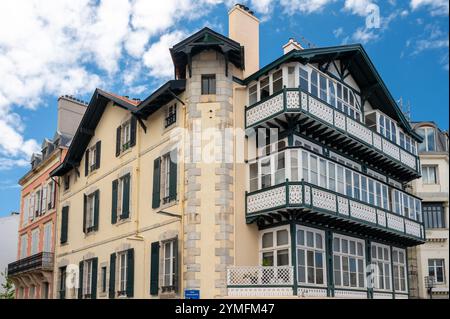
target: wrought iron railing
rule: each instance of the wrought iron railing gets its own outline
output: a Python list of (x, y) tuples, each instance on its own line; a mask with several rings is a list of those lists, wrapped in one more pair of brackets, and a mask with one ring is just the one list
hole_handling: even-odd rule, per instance
[(52, 271), (53, 267), (54, 254), (49, 252), (41, 252), (31, 256), (18, 260), (8, 265), (8, 276), (10, 276), (23, 272), (34, 270), (47, 270)]

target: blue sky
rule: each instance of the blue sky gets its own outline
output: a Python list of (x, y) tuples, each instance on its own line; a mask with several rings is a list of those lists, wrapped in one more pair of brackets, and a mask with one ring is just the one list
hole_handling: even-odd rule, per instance
[[(54, 2), (37, 0), (21, 1), (1, 0), (0, 8), (0, 216), (19, 210), (20, 189), (17, 184), (18, 179), (28, 171), (30, 154), (38, 148), (44, 138), (53, 136), (56, 125), (56, 104), (58, 95), (71, 94), (88, 101), (96, 86), (123, 95), (144, 98), (163, 82), (171, 78), (173, 71), (168, 48), (188, 35), (206, 25), (226, 35), (228, 27), (227, 12), (234, 1), (208, 0), (168, 0), (164, 1), (126, 0), (103, 1), (95, 0), (62, 0)], [(449, 51), (448, 31), (449, 21), (447, 0), (287, 0), (244, 1), (261, 20), (260, 33), (260, 61), (261, 67), (282, 55), (282, 46), (291, 36), (307, 45), (307, 41), (318, 47), (352, 43), (362, 43), (394, 97), (410, 103), (412, 121), (433, 120), (444, 130), (448, 130), (449, 106)], [(366, 28), (367, 8), (373, 8), (378, 5), (380, 16), (380, 28)]]

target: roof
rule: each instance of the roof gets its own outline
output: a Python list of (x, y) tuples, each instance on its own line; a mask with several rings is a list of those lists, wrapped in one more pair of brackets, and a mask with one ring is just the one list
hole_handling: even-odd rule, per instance
[(348, 69), (352, 76), (359, 85), (361, 89), (361, 94), (366, 97), (372, 106), (379, 109), (392, 118), (398, 120), (403, 129), (414, 137), (417, 141), (421, 142), (422, 138), (414, 132), (410, 124), (392, 96), (363, 47), (360, 43), (347, 45), (317, 48), (312, 48), (300, 50), (293, 50), (287, 53), (248, 77), (244, 81), (245, 85), (257, 79), (281, 64), (290, 61), (298, 61), (304, 63), (319, 63), (326, 64), (331, 61), (339, 59), (344, 66)]
[[(176, 77), (180, 79), (186, 78), (186, 66), (188, 66), (189, 76), (191, 76), (191, 58), (200, 52), (209, 49), (213, 49), (223, 54), (226, 60), (232, 62), (237, 68), (244, 69), (245, 64), (244, 61), (244, 48), (237, 42), (206, 27), (185, 39), (172, 47), (170, 51), (175, 68)], [(225, 63), (225, 73), (228, 74), (228, 63)]]

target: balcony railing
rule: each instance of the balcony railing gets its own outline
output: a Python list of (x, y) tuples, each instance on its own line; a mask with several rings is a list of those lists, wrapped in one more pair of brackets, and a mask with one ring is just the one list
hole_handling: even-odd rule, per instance
[(311, 117), (338, 131), (339, 131), (355, 139), (361, 143), (369, 147), (374, 149), (390, 159), (401, 164), (418, 173), (419, 172), (418, 157), (406, 150), (388, 140), (378, 133), (373, 131), (363, 124), (359, 122), (327, 103), (313, 96), (309, 93), (299, 88), (286, 88), (266, 99), (256, 103), (246, 108), (246, 128), (254, 127), (278, 116), (284, 113), (302, 113)]
[(53, 264), (54, 254), (49, 252), (41, 252), (31, 256), (18, 260), (8, 265), (8, 276), (15, 275), (24, 272), (35, 270), (45, 270), (49, 271), (53, 270)]
[(422, 223), (366, 203), (326, 189), (303, 181), (299, 182), (287, 182), (250, 193), (246, 194), (246, 207), (247, 219), (266, 213), (275, 212), (279, 210), (294, 209), (306, 209), (335, 216), (346, 219), (353, 222), (357, 221), (360, 224), (374, 227), (381, 230), (413, 239), (415, 241), (423, 242), (425, 239), (424, 227)]

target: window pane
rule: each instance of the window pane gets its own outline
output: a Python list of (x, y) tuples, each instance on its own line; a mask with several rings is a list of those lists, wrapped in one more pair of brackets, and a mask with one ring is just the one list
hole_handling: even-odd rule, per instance
[(260, 98), (261, 100), (269, 96), (270, 95), (269, 86), (269, 78), (267, 77), (260, 81)]
[(434, 129), (430, 128), (427, 128), (426, 132), (427, 136), (426, 135), (427, 145), (427, 151), (435, 151), (435, 138)]
[(273, 252), (264, 252), (262, 255), (262, 265), (265, 266), (274, 266)]
[(286, 230), (279, 230), (281, 231), (277, 231), (277, 244), (278, 246), (287, 245), (288, 243), (288, 231)]
[(297, 244), (299, 245), (303, 245), (305, 244), (304, 237), (304, 231), (302, 230), (298, 230), (297, 233)]
[(314, 96), (318, 97), (318, 75), (317, 71), (313, 70), (311, 73), (311, 94)]
[(316, 248), (318, 249), (322, 249), (322, 235), (317, 233), (316, 234)]
[(301, 68), (299, 69), (300, 81), (300, 87), (306, 91), (309, 91), (308, 78), (308, 72), (305, 70)]
[(282, 69), (278, 70), (279, 71), (274, 72), (272, 77), (273, 79), (273, 93), (275, 93), (282, 90), (283, 86), (282, 73)]
[(289, 254), (287, 249), (283, 250), (281, 250), (277, 252), (277, 266), (284, 266), (289, 265)]
[(262, 241), (262, 248), (268, 248), (273, 247), (273, 233), (269, 232), (271, 233), (267, 233), (263, 234)]
[(314, 245), (314, 233), (308, 231), (306, 232), (307, 236), (307, 245), (308, 247), (312, 247), (313, 249)]

